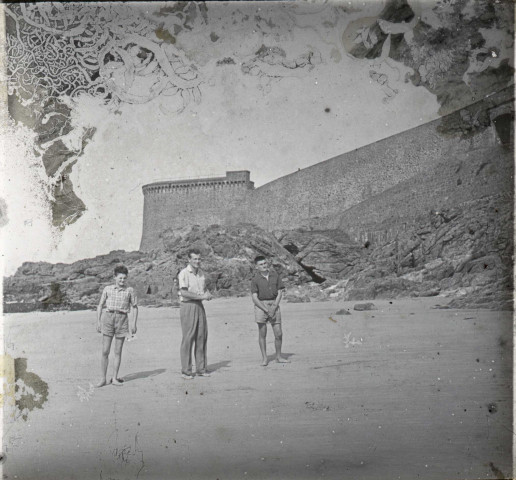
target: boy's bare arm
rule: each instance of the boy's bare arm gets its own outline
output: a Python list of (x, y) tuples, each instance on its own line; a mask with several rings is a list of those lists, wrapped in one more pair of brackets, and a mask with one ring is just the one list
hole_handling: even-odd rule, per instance
[(282, 299), (284, 290), (283, 289), (279, 289), (278, 292), (277, 296), (275, 300), (275, 307), (278, 308), (280, 303)]
[(132, 330), (131, 334), (135, 334), (137, 330), (137, 324), (138, 312), (138, 308), (139, 307), (135, 306), (131, 308), (132, 312)]
[(269, 309), (259, 300), (258, 295), (257, 293), (253, 293), (252, 296), (253, 303), (259, 308), (265, 312), (265, 313), (269, 314)]
[(102, 296), (97, 308), (97, 331), (100, 332), (102, 310), (106, 301), (106, 297), (104, 293), (104, 291), (102, 295)]

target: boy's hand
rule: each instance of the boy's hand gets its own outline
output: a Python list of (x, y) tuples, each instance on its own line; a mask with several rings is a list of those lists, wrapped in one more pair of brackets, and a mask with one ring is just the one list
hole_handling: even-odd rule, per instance
[(101, 326), (100, 322), (97, 322), (96, 329), (98, 333), (101, 333)]
[(137, 328), (135, 324), (131, 329), (130, 327), (130, 333), (131, 335), (135, 335), (137, 331)]
[(268, 313), (270, 317), (274, 317), (278, 308), (278, 306), (276, 305), (269, 307)]
[(205, 292), (204, 296), (204, 300), (207, 300), (208, 301), (212, 299), (213, 298), (212, 294), (208, 291), (206, 292)]

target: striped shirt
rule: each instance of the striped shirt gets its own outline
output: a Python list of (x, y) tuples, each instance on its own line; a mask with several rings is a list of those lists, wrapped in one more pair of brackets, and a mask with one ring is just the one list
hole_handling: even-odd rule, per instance
[(196, 274), (190, 265), (189, 265), (181, 271), (178, 276), (179, 288), (179, 292), (178, 292), (181, 302), (188, 302), (191, 300), (184, 298), (181, 294), (181, 290), (185, 289), (190, 292), (200, 295), (205, 294), (205, 278), (204, 274), (201, 269), (198, 269)]
[(122, 288), (115, 285), (109, 285), (104, 288), (101, 298), (100, 303), (105, 304), (108, 311), (117, 311), (127, 313), (129, 312), (131, 305), (133, 308), (137, 307), (137, 298), (132, 287), (124, 287)]

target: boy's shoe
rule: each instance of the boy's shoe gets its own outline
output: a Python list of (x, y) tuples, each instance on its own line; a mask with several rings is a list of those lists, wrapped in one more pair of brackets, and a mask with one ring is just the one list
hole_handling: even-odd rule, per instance
[(210, 373), (206, 372), (200, 372), (195, 374), (198, 376), (205, 377), (210, 377), (211, 375)]
[(181, 377), (186, 380), (189, 380), (195, 378), (191, 375), (185, 374), (181, 374)]

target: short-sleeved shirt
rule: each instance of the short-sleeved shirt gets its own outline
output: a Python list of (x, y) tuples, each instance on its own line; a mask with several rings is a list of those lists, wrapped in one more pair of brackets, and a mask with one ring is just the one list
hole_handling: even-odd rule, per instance
[(205, 292), (205, 277), (204, 272), (200, 269), (197, 270), (197, 273), (194, 273), (193, 268), (189, 265), (181, 271), (178, 276), (179, 290), (178, 294), (181, 302), (188, 302), (193, 300), (184, 298), (181, 294), (181, 290), (185, 289), (190, 292), (194, 293), (198, 295), (203, 295)]
[(258, 293), (258, 300), (275, 300), (278, 294), (278, 291), (285, 288), (281, 279), (275, 270), (269, 270), (268, 278), (264, 277), (261, 273), (257, 273), (253, 278), (251, 282), (251, 293)]
[(133, 308), (137, 307), (137, 297), (132, 287), (119, 287), (116, 285), (109, 285), (104, 288), (101, 298), (101, 303), (105, 303), (107, 311), (117, 311), (125, 313), (129, 312), (131, 305)]

